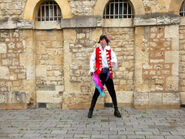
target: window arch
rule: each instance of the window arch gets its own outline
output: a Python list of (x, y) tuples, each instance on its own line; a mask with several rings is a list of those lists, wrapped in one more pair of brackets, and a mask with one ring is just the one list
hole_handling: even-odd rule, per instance
[(104, 10), (104, 13), (103, 18), (108, 19), (112, 19), (127, 18), (133, 18), (134, 14), (133, 16), (133, 12), (132, 7), (129, 1), (127, 0), (110, 0), (108, 4), (106, 6)]
[(181, 16), (185, 16), (185, 2), (183, 0), (183, 2), (180, 9), (179, 14)]
[(62, 17), (61, 11), (59, 5), (54, 1), (47, 1), (43, 3), (42, 3), (39, 8), (37, 12), (36, 19), (36, 21), (60, 21)]

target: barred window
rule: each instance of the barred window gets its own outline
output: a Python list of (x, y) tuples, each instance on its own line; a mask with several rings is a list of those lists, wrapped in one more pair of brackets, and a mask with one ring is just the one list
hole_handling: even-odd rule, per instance
[(103, 17), (107, 19), (127, 18), (133, 18), (133, 12), (131, 4), (127, 1), (129, 0), (110, 0), (106, 7), (104, 11), (104, 15)]
[(37, 13), (36, 20), (39, 21), (60, 21), (62, 17), (60, 8), (56, 2), (52, 1), (48, 1), (46, 2), (45, 2), (41, 4)]
[(185, 2), (183, 2), (180, 9), (180, 14), (179, 12), (180, 16), (185, 16)]

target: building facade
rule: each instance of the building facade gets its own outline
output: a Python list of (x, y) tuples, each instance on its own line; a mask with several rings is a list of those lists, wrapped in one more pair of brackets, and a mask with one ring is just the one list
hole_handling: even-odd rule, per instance
[[(89, 108), (94, 89), (92, 78), (89, 74), (89, 60), (92, 53), (95, 48), (101, 34), (105, 34), (111, 37), (111, 46), (118, 58), (118, 68), (114, 70), (114, 82), (119, 106), (132, 106), (135, 108), (180, 108), (180, 106), (185, 104), (185, 19), (185, 7), (184, 0), (83, 0), (1, 0), (0, 3), (0, 109), (22, 109), (44, 107), (50, 108), (73, 109)], [(105, 97), (99, 97), (96, 107), (101, 108), (112, 102), (108, 93)]]

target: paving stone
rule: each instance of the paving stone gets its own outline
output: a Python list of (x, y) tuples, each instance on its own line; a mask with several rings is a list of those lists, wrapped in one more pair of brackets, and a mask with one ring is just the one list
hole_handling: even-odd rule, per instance
[(129, 107), (120, 108), (121, 113), (122, 111), (123, 117), (121, 118), (117, 118), (113, 116), (113, 110), (109, 108), (100, 109), (95, 111), (95, 115), (90, 119), (87, 118), (88, 110), (50, 110), (42, 108), (43, 109), (30, 109), (18, 111), (14, 110), (0, 110), (0, 139), (6, 138), (4, 139), (10, 138), (14, 139), (19, 138), (42, 138), (52, 139), (54, 138), (63, 139), (67, 138), (74, 139), (82, 138), (95, 139), (125, 139), (123, 138), (134, 139), (138, 138), (147, 139), (178, 139), (185, 138), (185, 107), (178, 110), (136, 110)]
[(184, 139), (184, 137), (182, 136), (165, 136), (166, 139)]
[(145, 136), (139, 135), (129, 135), (128, 134), (127, 139), (145, 139)]
[(163, 136), (154, 136), (146, 135), (146, 139), (165, 139), (165, 137)]

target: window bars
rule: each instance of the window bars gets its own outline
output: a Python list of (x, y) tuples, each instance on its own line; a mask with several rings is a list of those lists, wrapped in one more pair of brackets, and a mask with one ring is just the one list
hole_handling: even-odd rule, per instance
[(183, 2), (181, 6), (179, 14), (181, 15), (179, 16), (185, 16), (185, 2)]
[(129, 2), (127, 1), (129, 0), (111, 0), (107, 5), (104, 11), (104, 15), (103, 18), (108, 19), (113, 19), (117, 18), (115, 19), (119, 18), (117, 19), (122, 18), (133, 18), (134, 14), (133, 16), (133, 11), (131, 6)]
[(52, 1), (48, 1), (46, 2), (45, 2), (41, 4), (37, 13), (36, 20), (39, 21), (60, 21), (62, 17), (60, 8), (56, 2)]

